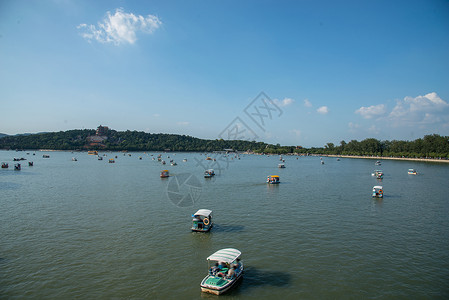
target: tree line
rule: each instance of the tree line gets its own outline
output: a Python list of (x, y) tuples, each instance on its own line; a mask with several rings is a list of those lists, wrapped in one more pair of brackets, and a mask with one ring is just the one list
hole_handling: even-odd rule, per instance
[(431, 135), (426, 135), (413, 141), (407, 141), (397, 140), (387, 141), (389, 140), (382, 141), (372, 138), (368, 138), (361, 141), (353, 140), (346, 142), (343, 139), (338, 146), (328, 142), (323, 148), (315, 148), (294, 150), (299, 153), (325, 154), (338, 155), (351, 155), (372, 156), (395, 157), (422, 158), (440, 158), (449, 159), (449, 137), (436, 134)]
[(106, 135), (107, 139), (99, 143), (90, 143), (87, 138), (95, 135), (95, 130), (91, 129), (85, 129), (83, 130), (74, 130), (26, 135), (6, 136), (0, 139), (0, 149), (10, 149), (29, 150), (38, 149), (61, 150), (101, 150), (120, 151), (124, 150), (131, 151), (164, 151), (169, 149), (171, 151), (200, 151), (204, 152), (221, 151), (225, 149), (232, 149), (240, 151), (245, 151), (249, 149), (261, 149), (265, 148), (267, 144), (262, 142), (255, 142), (240, 140), (225, 140), (221, 139), (211, 140), (206, 140), (184, 135), (168, 134), (155, 134), (138, 131), (121, 131), (109, 130)]
[(274, 145), (261, 142), (238, 140), (225, 140), (221, 139), (211, 140), (201, 139), (185, 135), (167, 134), (155, 134), (138, 131), (116, 131), (110, 129), (106, 135), (107, 139), (97, 144), (88, 143), (88, 137), (95, 136), (95, 129), (85, 129), (25, 135), (7, 136), (0, 138), (0, 149), (26, 149), (75, 150), (146, 151), (196, 151), (206, 152), (219, 151), (226, 149), (233, 149), (239, 151), (250, 150), (256, 153), (277, 154), (304, 154), (355, 155), (370, 156), (428, 158), (449, 158), (449, 137), (435, 134), (424, 136), (413, 141), (389, 140), (382, 141), (372, 138), (368, 138), (361, 141), (353, 140), (347, 142), (343, 140), (339, 145), (328, 143), (322, 147), (301, 148), (303, 147)]

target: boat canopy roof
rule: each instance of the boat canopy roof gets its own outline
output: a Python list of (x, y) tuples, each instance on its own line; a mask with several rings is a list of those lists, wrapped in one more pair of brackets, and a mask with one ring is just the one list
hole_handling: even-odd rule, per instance
[(214, 172), (214, 169), (207, 169), (206, 172)]
[(382, 189), (382, 186), (374, 186), (373, 189)]
[(411, 169), (413, 168), (409, 169), (409, 171), (415, 171), (415, 169)]
[(241, 254), (242, 253), (238, 250), (233, 248), (225, 248), (227, 249), (222, 249), (216, 252), (208, 257), (207, 260), (214, 261), (224, 262), (227, 263), (231, 263), (237, 259)]
[(160, 172), (170, 172), (167, 170), (163, 170)]
[(279, 175), (270, 175), (267, 177), (279, 177)]
[(212, 211), (207, 209), (200, 209), (193, 215), (195, 216), (200, 215), (198, 216), (202, 216), (209, 217), (212, 213)]

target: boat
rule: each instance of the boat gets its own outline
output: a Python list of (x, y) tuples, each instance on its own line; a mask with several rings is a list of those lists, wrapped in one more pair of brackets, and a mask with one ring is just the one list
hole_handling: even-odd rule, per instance
[(178, 164), (175, 162), (171, 162), (172, 167), (173, 166), (176, 166)]
[(225, 293), (235, 285), (243, 275), (244, 268), (243, 263), (240, 259), (242, 253), (238, 250), (233, 248), (225, 248), (214, 253), (207, 258), (209, 269), (209, 273), (201, 282), (201, 291), (207, 293), (218, 295)]
[(90, 150), (92, 151), (88, 151), (88, 155), (98, 155), (98, 151)]
[(160, 174), (161, 179), (162, 178), (166, 178), (169, 177), (169, 171), (167, 170), (162, 170)]
[(76, 157), (72, 157), (72, 161), (77, 161), (77, 158)]
[(14, 170), (21, 170), (21, 164), (18, 163), (14, 165)]
[(112, 157), (111, 160), (110, 158), (108, 162), (111, 163), (115, 163), (115, 161)]
[(142, 160), (142, 156), (141, 157), (140, 155), (139, 160)]
[(162, 165), (165, 165), (166, 164), (165, 160), (163, 160), (161, 161)]
[(8, 168), (9, 167), (8, 163), (6, 163), (2, 162), (1, 168)]
[(99, 160), (103, 160), (103, 157), (102, 156), (98, 156), (97, 160), (98, 159)]
[(184, 160), (183, 158), (183, 162), (187, 162), (187, 161), (186, 157)]
[(212, 158), (211, 157), (207, 157), (206, 160), (212, 160)]
[(45, 154), (44, 153), (43, 158), (50, 158), (50, 156)]
[(380, 166), (381, 165), (381, 161), (376, 161), (375, 165), (379, 165)]
[(337, 158), (337, 161), (340, 161), (340, 158)]
[(282, 164), (278, 164), (278, 168), (285, 168), (285, 164), (281, 163)]
[(280, 182), (280, 177), (277, 175), (269, 175), (271, 176), (267, 176), (267, 183), (272, 184), (279, 184)]
[(409, 169), (408, 172), (409, 175), (417, 175), (417, 171), (414, 169)]
[(192, 231), (202, 232), (206, 232), (210, 230), (213, 226), (212, 217), (212, 211), (207, 209), (199, 209), (196, 213), (192, 215), (193, 220), (192, 221)]
[(29, 166), (34, 166), (34, 162), (31, 161), (29, 162), (28, 163)]
[(324, 161), (322, 160), (321, 159), (321, 164), (324, 165)]
[(383, 171), (379, 170), (375, 170), (373, 174), (372, 175), (376, 177), (378, 179), (382, 179), (384, 174), (383, 175)]
[(207, 169), (209, 170), (205, 170), (204, 174), (204, 178), (210, 178), (214, 176), (215, 174), (213, 169)]
[(372, 192), (372, 197), (381, 198), (383, 198), (383, 187), (381, 186), (374, 186)]

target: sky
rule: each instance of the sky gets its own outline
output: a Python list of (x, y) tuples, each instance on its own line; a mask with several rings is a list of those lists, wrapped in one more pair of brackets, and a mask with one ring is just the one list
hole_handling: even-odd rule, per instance
[(0, 132), (8, 134), (60, 131), (75, 129), (92, 129), (102, 124), (116, 130), (135, 130), (153, 133), (168, 133), (188, 135), (207, 139), (232, 138), (262, 141), (275, 144), (323, 147), (326, 143), (374, 138), (381, 140), (413, 140), (428, 134), (449, 135), (449, 1), (312, 1), (308, 0), (290, 1), (205, 1), (110, 1), (56, 0), (50, 1), (0, 0)]

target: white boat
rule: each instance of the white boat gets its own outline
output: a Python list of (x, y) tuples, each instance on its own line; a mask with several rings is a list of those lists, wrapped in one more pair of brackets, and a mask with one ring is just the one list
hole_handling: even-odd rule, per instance
[(187, 162), (187, 161), (186, 157), (184, 160), (183, 158), (183, 162)]
[(285, 168), (285, 164), (281, 163), (282, 164), (278, 164), (278, 168)]
[(213, 169), (209, 169), (205, 171), (204, 174), (204, 178), (210, 178), (214, 176), (215, 174)]
[(378, 179), (382, 179), (384, 174), (383, 175), (383, 171), (379, 170), (375, 170), (373, 174), (372, 172), (372, 176), (374, 176)]
[(196, 213), (192, 215), (193, 220), (192, 221), (192, 231), (205, 232), (209, 231), (213, 226), (212, 215), (212, 211), (207, 209), (199, 209)]
[(209, 269), (209, 274), (201, 281), (201, 291), (204, 292), (219, 295), (224, 293), (233, 287), (243, 275), (243, 270), (244, 268), (243, 263), (240, 259), (241, 253), (239, 250), (232, 248), (226, 248), (218, 251), (211, 255), (207, 258)]
[(417, 171), (414, 169), (409, 169), (408, 172), (409, 175), (417, 175)]
[(103, 160), (103, 157), (102, 156), (98, 156), (97, 160), (98, 159), (99, 160)]
[(76, 157), (72, 157), (72, 161), (77, 161), (77, 158)]
[(381, 198), (383, 198), (383, 187), (381, 186), (374, 186), (372, 192), (372, 197)]
[(381, 163), (380, 161), (376, 161), (375, 165), (379, 165), (380, 167)]
[(177, 163), (173, 161), (174, 162), (171, 162), (172, 167), (173, 166), (176, 166), (177, 164)]

